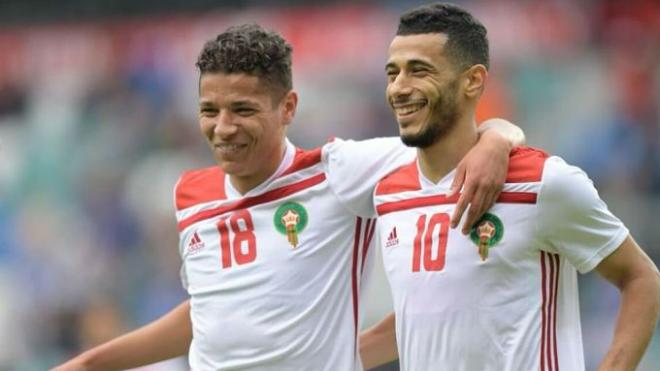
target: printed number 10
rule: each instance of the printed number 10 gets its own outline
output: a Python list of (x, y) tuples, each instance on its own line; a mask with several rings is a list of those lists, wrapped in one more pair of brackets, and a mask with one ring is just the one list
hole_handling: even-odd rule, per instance
[[(440, 271), (444, 268), (448, 234), (450, 219), (449, 214), (443, 213), (439, 213), (431, 215), (427, 225), (427, 215), (421, 215), (417, 222), (417, 233), (414, 242), (413, 250), (412, 267), (412, 272), (419, 272), (422, 260), (423, 258), (423, 266), (425, 271)], [(437, 228), (437, 243), (434, 247), (434, 234)]]

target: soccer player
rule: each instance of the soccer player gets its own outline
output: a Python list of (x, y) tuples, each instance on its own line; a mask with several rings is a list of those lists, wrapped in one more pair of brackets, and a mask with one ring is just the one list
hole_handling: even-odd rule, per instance
[(584, 370), (576, 274), (595, 270), (621, 291), (621, 303), (613, 341), (598, 370), (635, 370), (652, 336), (660, 309), (660, 278), (656, 267), (629, 234), (628, 229), (607, 209), (585, 172), (537, 149), (523, 147), (512, 151), (505, 185), (495, 204), (465, 235), (449, 228), (457, 197), (448, 194), (455, 167), (477, 142), (475, 108), (484, 89), (489, 63), (488, 43), (484, 26), (463, 9), (449, 4), (437, 3), (413, 9), (401, 16), (398, 31), (390, 45), (387, 65), (387, 99), (397, 120), (402, 142), (417, 149), (417, 158), (383, 178), (376, 187), (374, 198), (377, 211), (380, 246), (394, 302), (395, 314), (366, 332), (361, 340), (365, 366), (373, 366), (395, 358), (398, 354), (402, 370), (418, 371), (443, 369), (455, 371)]
[[(218, 166), (185, 172), (176, 185), (174, 195), (180, 240), (179, 249), (183, 260), (182, 279), (191, 299), (149, 325), (84, 353), (56, 370), (97, 370), (130, 368), (189, 353), (190, 367), (195, 370), (251, 369), (266, 370), (360, 370), (361, 366), (357, 351), (356, 337), (359, 326), (359, 292), (375, 227), (372, 193), (378, 179), (414, 158), (414, 151), (402, 146), (398, 138), (375, 139), (361, 142), (336, 140), (310, 152), (298, 149), (286, 139), (286, 131), (294, 116), (298, 99), (291, 82), (291, 47), (278, 35), (255, 25), (245, 25), (230, 28), (205, 45), (197, 61), (200, 72), (199, 91), (200, 97), (199, 124)], [(498, 176), (503, 180), (511, 147), (520, 135), (519, 130), (508, 123), (494, 122), (493, 126), (505, 134), (511, 141), (490, 130), (485, 131), (471, 161), (466, 162), (466, 188), (474, 189), (474, 195), (463, 196), (464, 202), (473, 201), (467, 216), (475, 219), (499, 191)], [(480, 187), (474, 176), (495, 179)]]

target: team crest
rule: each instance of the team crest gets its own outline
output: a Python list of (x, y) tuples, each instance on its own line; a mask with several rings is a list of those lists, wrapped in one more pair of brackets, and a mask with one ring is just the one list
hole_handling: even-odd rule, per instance
[(294, 249), (298, 246), (298, 234), (306, 227), (308, 220), (308, 215), (306, 209), (300, 204), (296, 202), (286, 202), (277, 209), (274, 216), (274, 225), (279, 232), (286, 235), (287, 239)]
[(504, 230), (503, 224), (499, 218), (495, 215), (487, 212), (477, 223), (475, 223), (471, 231), (470, 236), (471, 240), (478, 246), (478, 252), (482, 260), (485, 261), (488, 256), (488, 250), (500, 242), (503, 236)]

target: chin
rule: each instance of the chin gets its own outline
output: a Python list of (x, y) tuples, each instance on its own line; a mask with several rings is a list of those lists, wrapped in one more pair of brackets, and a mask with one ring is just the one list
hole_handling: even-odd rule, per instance
[(217, 165), (221, 168), (223, 172), (229, 175), (238, 175), (242, 168), (239, 163), (218, 159), (216, 159), (216, 161)]
[(416, 128), (411, 127), (411, 125), (409, 125), (404, 129), (400, 129), (399, 132), (400, 137), (413, 138), (419, 136), (421, 130), (415, 127)]

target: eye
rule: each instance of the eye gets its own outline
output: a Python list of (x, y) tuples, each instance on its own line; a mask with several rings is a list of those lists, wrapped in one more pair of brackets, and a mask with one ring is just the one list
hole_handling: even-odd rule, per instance
[(390, 82), (394, 81), (394, 78), (395, 80), (398, 74), (398, 71), (396, 70), (387, 70), (386, 73), (388, 81)]
[(256, 109), (246, 107), (236, 108), (235, 112), (237, 115), (245, 117), (250, 116), (256, 113)]
[(427, 69), (423, 68), (414, 68), (411, 72), (412, 75), (416, 77), (422, 77), (426, 76), (429, 72)]
[(204, 107), (200, 109), (200, 114), (206, 117), (212, 117), (218, 114), (218, 110), (214, 108), (208, 107)]

